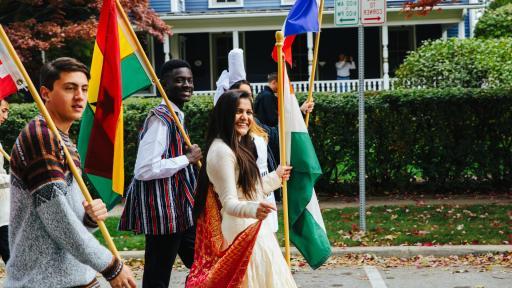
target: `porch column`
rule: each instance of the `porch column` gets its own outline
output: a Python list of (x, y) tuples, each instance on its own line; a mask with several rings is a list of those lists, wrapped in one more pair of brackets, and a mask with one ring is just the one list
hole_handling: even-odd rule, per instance
[[(167, 45), (168, 48), (170, 45), (170, 55), (166, 53), (166, 62), (168, 58), (177, 59), (181, 58), (180, 52), (180, 35), (176, 33), (174, 33), (169, 46), (168, 44), (166, 45), (165, 42), (165, 36), (164, 39), (164, 52), (166, 48)], [(166, 41), (169, 41), (169, 37), (167, 37), (168, 40)]]
[(442, 25), (442, 38), (443, 40), (447, 40), (448, 38), (448, 29), (447, 25)]
[(466, 9), (464, 9), (462, 14), (462, 18), (460, 22), (458, 24), (458, 38), (460, 39), (464, 39), (465, 37), (465, 23)]
[(389, 68), (389, 62), (388, 45), (389, 41), (388, 40), (388, 26), (383, 24), (382, 29), (382, 38), (381, 36), (382, 42), (383, 68), (383, 88), (384, 90), (388, 90), (390, 89)]
[(170, 60), (170, 54), (169, 39), (169, 35), (165, 34), (163, 38), (163, 49), (165, 61), (166, 62)]
[[(478, 18), (478, 13), (479, 9), (470, 9), (468, 10), (469, 20), (470, 18), (469, 24), (470, 38), (473, 38), (474, 36), (474, 30), (479, 17)], [(469, 0), (469, 3), (472, 4), (477, 4), (478, 2), (478, 0)]]
[(240, 31), (236, 30), (232, 32), (233, 45), (233, 49), (239, 48), (239, 32)]
[(174, 13), (180, 12), (178, 10), (178, 1), (176, 0), (172, 0), (171, 3), (171, 12)]
[[(307, 47), (308, 55), (307, 53), (308, 61), (308, 78), (311, 78), (312, 67), (313, 57), (313, 33), (311, 32), (307, 32)], [(317, 73), (316, 73), (317, 75), (319, 74)]]

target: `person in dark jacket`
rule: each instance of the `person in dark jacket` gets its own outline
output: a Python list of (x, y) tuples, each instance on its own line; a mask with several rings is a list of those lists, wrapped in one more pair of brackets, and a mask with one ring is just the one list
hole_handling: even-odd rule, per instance
[[(268, 84), (258, 95), (255, 100), (254, 107), (254, 111), (256, 114), (256, 118), (262, 123), (268, 126), (272, 127), (276, 127), (278, 124), (278, 116), (277, 79), (277, 73), (273, 72), (268, 75)], [(306, 100), (300, 108), (301, 112), (305, 115), (307, 112), (312, 113), (314, 106), (314, 101), (309, 102)]]

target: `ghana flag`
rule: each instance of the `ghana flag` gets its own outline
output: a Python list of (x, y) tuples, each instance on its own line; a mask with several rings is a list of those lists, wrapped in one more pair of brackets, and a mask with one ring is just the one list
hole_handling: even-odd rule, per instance
[(91, 78), (89, 83), (88, 104), (82, 118), (78, 143), (78, 148), (82, 161), (83, 174), (90, 181), (109, 209), (114, 206), (124, 190), (124, 168), (123, 117), (122, 100), (138, 91), (152, 85), (147, 70), (140, 55), (145, 52), (137, 50), (136, 39), (132, 38), (130, 31), (131, 27), (124, 23), (121, 12), (117, 10), (115, 0), (105, 0), (101, 9), (91, 68)]

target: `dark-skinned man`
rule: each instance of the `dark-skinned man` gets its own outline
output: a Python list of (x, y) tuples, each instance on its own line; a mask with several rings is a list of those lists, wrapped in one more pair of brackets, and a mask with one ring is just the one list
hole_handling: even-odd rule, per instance
[[(139, 137), (139, 144), (133, 180), (127, 192), (127, 200), (119, 226), (119, 230), (128, 230), (145, 234), (146, 241), (145, 252), (145, 263), (143, 279), (143, 287), (168, 287), (173, 264), (178, 254), (185, 265), (190, 268), (193, 263), (195, 231), (192, 214), (193, 202), (193, 195), (196, 183), (197, 170), (194, 165), (202, 158), (201, 149), (195, 144), (190, 147), (186, 146), (183, 138), (164, 101), (160, 105), (151, 110), (145, 121)], [(182, 60), (170, 60), (163, 65), (160, 75), (160, 81), (181, 123), (185, 127), (183, 108), (184, 104), (190, 100), (194, 89), (193, 78), (190, 65)]]

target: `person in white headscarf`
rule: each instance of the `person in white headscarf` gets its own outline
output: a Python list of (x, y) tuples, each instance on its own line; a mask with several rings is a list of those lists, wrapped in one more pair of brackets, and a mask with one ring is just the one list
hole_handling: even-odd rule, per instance
[(243, 49), (235, 48), (230, 51), (228, 55), (228, 70), (223, 70), (219, 78), (216, 83), (217, 87), (216, 92), (214, 96), (214, 105), (216, 104), (219, 97), (225, 92), (229, 90), (232, 85), (241, 80), (246, 80), (246, 74), (244, 65), (243, 54)]

